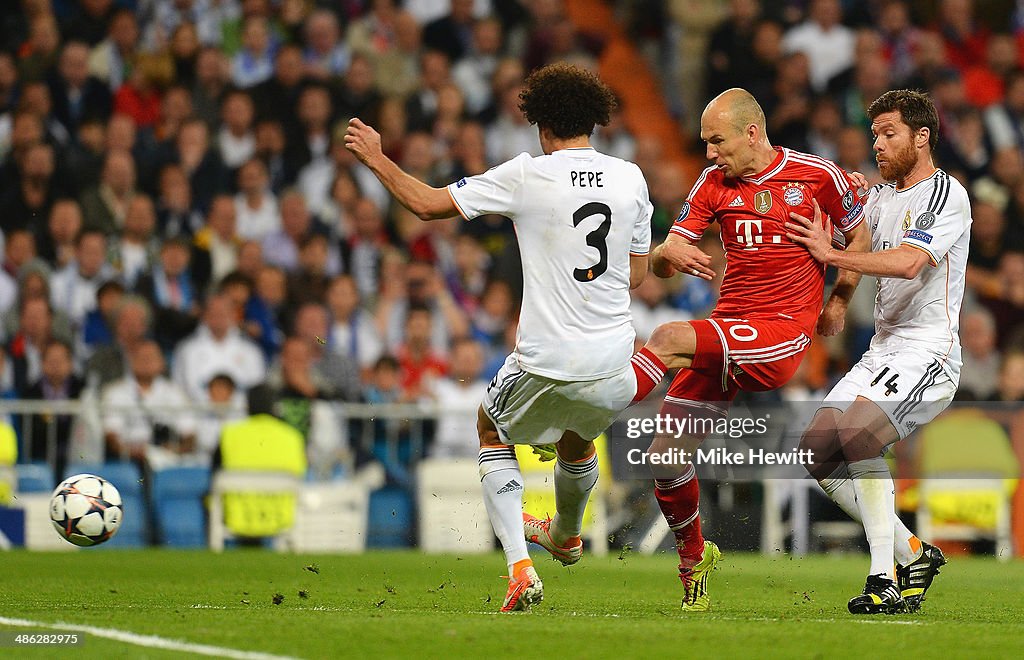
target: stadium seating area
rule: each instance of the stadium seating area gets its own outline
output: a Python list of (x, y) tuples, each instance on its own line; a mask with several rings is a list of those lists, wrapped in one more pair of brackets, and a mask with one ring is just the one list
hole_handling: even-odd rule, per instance
[[(222, 425), (244, 415), (244, 391), (263, 382), (277, 391), (283, 416), (308, 438), (311, 472), (325, 479), (375, 461), (384, 465), (387, 484), (370, 498), (370, 544), (393, 547), (413, 542), (413, 465), (422, 455), (475, 456), (476, 440), (468, 400), (476, 400), (513, 343), (522, 273), (511, 223), (499, 217), (424, 223), (399, 206), (342, 145), (347, 118), (358, 116), (379, 129), (385, 152), (415, 176), (436, 186), (480, 173), (522, 151), (540, 154), (536, 133), (515, 107), (525, 74), (546, 62), (570, 61), (598, 70), (620, 96), (620, 111), (593, 138), (598, 149), (639, 163), (650, 184), (655, 239), (664, 238), (704, 159), (696, 128), (705, 101), (729, 86), (749, 88), (765, 108), (771, 142), (826, 156), (877, 181), (865, 111), (872, 98), (893, 87), (929, 90), (942, 116), (939, 165), (964, 182), (972, 196), (974, 224), (962, 329), (965, 361), (960, 399), (984, 401), (1024, 400), (1024, 15), (1012, 3), (963, 0), (893, 0), (884, 2), (703, 0), (11, 0), (0, 7), (0, 397), (17, 401), (87, 399), (100, 405), (94, 418), (36, 413), (10, 416), (19, 436), (19, 491), (47, 491), (56, 478), (100, 464), (133, 508), (158, 501), (146, 516), (129, 516), (113, 544), (203, 544), (202, 502)], [(872, 334), (873, 282), (862, 282), (844, 335), (821, 339), (781, 400), (816, 400), (859, 357)], [(718, 281), (648, 279), (633, 295), (638, 341), (664, 320), (702, 317), (714, 306)], [(346, 424), (317, 403), (428, 403), (452, 412), (413, 429), (382, 420)], [(710, 235), (703, 246), (724, 271), (720, 243)], [(154, 476), (143, 493), (135, 466)], [(1024, 439), (1008, 434), (1023, 461)], [(1014, 512), (1024, 519), (1024, 494)]]

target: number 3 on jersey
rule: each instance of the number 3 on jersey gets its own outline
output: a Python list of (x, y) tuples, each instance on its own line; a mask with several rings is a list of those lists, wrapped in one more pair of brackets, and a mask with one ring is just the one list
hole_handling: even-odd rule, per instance
[[(888, 396), (894, 393), (898, 393), (897, 382), (899, 374), (892, 370), (892, 375), (885, 381), (884, 385), (886, 388), (885, 396)], [(886, 374), (890, 371), (890, 367), (886, 366), (881, 370), (871, 382), (869, 385), (873, 387), (879, 383)]]
[(573, 226), (577, 227), (584, 220), (592, 216), (599, 215), (605, 217), (600, 225), (586, 235), (586, 244), (598, 250), (600, 260), (595, 264), (586, 268), (575, 268), (572, 274), (576, 280), (582, 282), (590, 282), (606, 272), (608, 265), (608, 256), (607, 237), (610, 230), (611, 218), (611, 209), (607, 204), (596, 202), (590, 202), (580, 207), (573, 215)]

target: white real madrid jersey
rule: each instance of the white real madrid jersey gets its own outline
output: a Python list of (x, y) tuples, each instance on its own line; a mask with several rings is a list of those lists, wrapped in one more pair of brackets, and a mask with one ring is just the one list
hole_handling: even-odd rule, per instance
[(932, 175), (907, 189), (899, 190), (892, 184), (879, 184), (870, 190), (865, 208), (872, 236), (872, 251), (879, 251), (907, 244), (928, 254), (930, 263), (915, 279), (880, 278), (875, 307), (875, 344), (893, 337), (914, 341), (944, 357), (944, 366), (954, 382), (958, 381), (961, 363), (961, 354), (958, 330), (960, 311), (964, 294), (971, 222), (970, 204), (966, 190), (957, 180), (941, 170), (936, 170)]
[(515, 353), (524, 371), (559, 380), (593, 380), (615, 374), (626, 366), (633, 351), (634, 332), (629, 309), (630, 255), (646, 255), (650, 246), (650, 220), (653, 209), (643, 175), (635, 164), (600, 153), (591, 148), (557, 150), (550, 155), (535, 157), (523, 153), (481, 175), (465, 178), (447, 187), (460, 213), (468, 220), (488, 213), (508, 216), (514, 223), (522, 259), (524, 290)]

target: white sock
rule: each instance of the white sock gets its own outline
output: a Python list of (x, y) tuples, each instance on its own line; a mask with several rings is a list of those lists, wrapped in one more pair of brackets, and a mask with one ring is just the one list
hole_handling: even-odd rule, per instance
[(558, 457), (554, 471), (554, 483), (556, 510), (551, 526), (551, 535), (553, 540), (560, 545), (570, 538), (580, 535), (585, 510), (590, 494), (597, 482), (599, 474), (597, 452), (579, 462), (568, 462)]
[(488, 446), (480, 448), (479, 457), (479, 469), (485, 506), (494, 531), (502, 545), (511, 577), (513, 565), (517, 562), (529, 558), (527, 546), (523, 530), (523, 511), (522, 496), (524, 488), (524, 482), (513, 446)]
[(869, 574), (874, 576), (880, 574), (894, 579), (894, 529), (895, 507), (895, 486), (887, 464), (882, 457), (850, 462), (848, 467), (854, 490), (861, 519), (870, 549), (871, 563)]
[[(839, 465), (833, 473), (819, 483), (826, 494), (848, 515), (857, 522), (862, 522), (853, 483), (849, 477), (848, 466), (844, 463)], [(894, 512), (894, 547), (895, 559), (899, 564), (904, 566), (908, 565), (920, 557), (923, 549), (921, 542), (914, 533), (910, 531), (899, 517)]]

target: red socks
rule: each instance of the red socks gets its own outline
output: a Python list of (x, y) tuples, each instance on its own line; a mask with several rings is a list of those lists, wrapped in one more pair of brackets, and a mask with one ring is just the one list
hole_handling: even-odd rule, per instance
[(676, 539), (677, 550), (683, 567), (691, 567), (701, 560), (704, 547), (704, 539), (702, 535), (699, 514), (699, 486), (695, 471), (691, 464), (684, 475), (672, 480), (655, 479), (655, 494), (660, 507)]
[(643, 347), (631, 357), (631, 363), (637, 380), (637, 391), (631, 403), (636, 403), (643, 400), (661, 381), (665, 374), (666, 366), (656, 355), (647, 348)]

